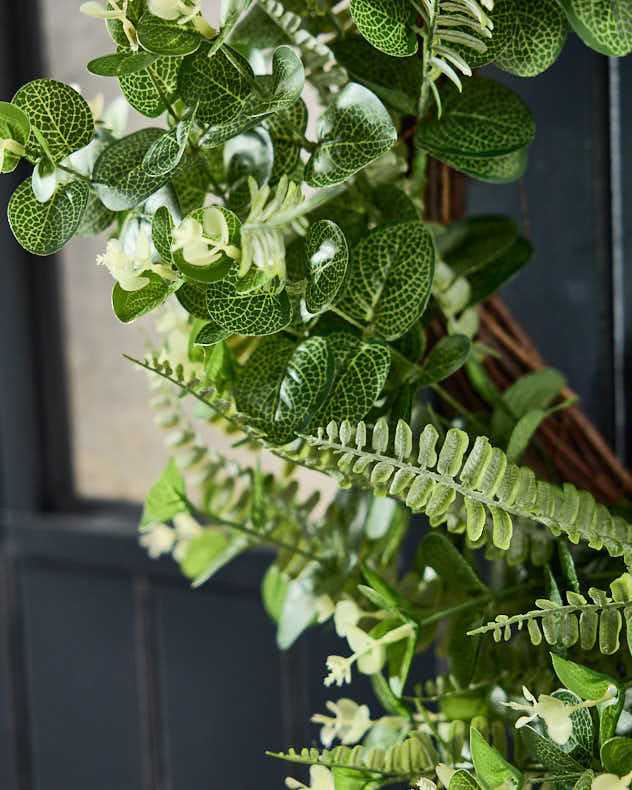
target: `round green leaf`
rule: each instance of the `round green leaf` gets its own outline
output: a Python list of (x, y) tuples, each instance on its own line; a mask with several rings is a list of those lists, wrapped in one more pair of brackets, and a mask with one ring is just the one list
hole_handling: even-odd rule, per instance
[(150, 14), (144, 14), (137, 28), (138, 40), (142, 47), (150, 53), (169, 56), (184, 56), (194, 53), (200, 46), (203, 40), (200, 34), (174, 22), (161, 19)]
[(617, 736), (608, 740), (601, 746), (600, 755), (603, 766), (606, 771), (614, 773), (619, 776), (623, 776), (632, 770), (632, 739), (627, 737)]
[(435, 255), (432, 237), (419, 222), (404, 222), (380, 226), (376, 228), (358, 243), (352, 251), (350, 272), (347, 286), (339, 306), (342, 311), (353, 319), (371, 327), (376, 335), (387, 340), (394, 340), (406, 333), (422, 314), (429, 300), (434, 273)]
[(338, 94), (324, 114), (319, 118), (317, 126), (318, 145), (306, 165), (305, 180), (312, 187), (323, 187), (341, 182), (366, 166), (390, 149), (397, 140), (397, 132), (389, 114), (381, 102), (371, 91), (356, 83), (350, 83)]
[(137, 291), (125, 291), (118, 282), (114, 286), (112, 296), (112, 304), (115, 315), (121, 323), (129, 323), (146, 314), (162, 304), (178, 285), (166, 283), (157, 273), (150, 271), (145, 271), (142, 276), (148, 279), (149, 283)]
[(311, 313), (317, 313), (324, 309), (327, 305), (332, 304), (346, 277), (348, 258), (348, 249), (345, 237), (340, 228), (333, 222), (324, 219), (318, 221), (311, 226), (305, 242), (305, 264), (308, 275), (308, 282), (305, 294), (305, 300), (307, 308)]
[(301, 143), (296, 141), (295, 129), (299, 134), (304, 134), (307, 125), (308, 117), (307, 109), (303, 100), (300, 99), (290, 107), (266, 118), (262, 125), (268, 132), (272, 141), (274, 157), (272, 170), (269, 177), (268, 184), (275, 185), (284, 174), (291, 174), (300, 163)]
[[(0, 138), (13, 140), (19, 144), (24, 145), (28, 142), (31, 131), (31, 125), (28, 117), (21, 109), (10, 103), (4, 102), (0, 102)], [(5, 150), (2, 160), (0, 172), (12, 172), (17, 167), (20, 157), (12, 152)]]
[(477, 729), (472, 727), (470, 733), (470, 748), (475, 769), (479, 780), (484, 790), (493, 790), (508, 781), (517, 783), (518, 787), (522, 786), (523, 780), (520, 771), (508, 763), (494, 747), (490, 746)]
[(292, 307), (286, 291), (278, 293), (264, 289), (244, 293), (237, 291), (237, 272), (233, 269), (221, 282), (208, 287), (207, 296), (207, 306), (210, 317), (219, 325), (233, 333), (251, 336), (261, 336), (273, 334), (288, 326), (292, 318)]
[(567, 688), (583, 699), (599, 699), (603, 696), (610, 685), (616, 685), (616, 681), (609, 676), (563, 658), (555, 654), (551, 654), (554, 670), (561, 683)]
[[(241, 71), (236, 68), (223, 50), (219, 50), (212, 58), (208, 58), (208, 47), (203, 47), (194, 54), (188, 56), (182, 61), (178, 81), (178, 88), (180, 96), (187, 106), (195, 106), (198, 102), (197, 118), (202, 124), (212, 126), (222, 126), (235, 121), (243, 112), (245, 103), (251, 92), (250, 82), (254, 77), (251, 67), (242, 56), (231, 50), (231, 57), (240, 63)], [(250, 76), (250, 81), (243, 76), (244, 73)]]
[(304, 86), (304, 69), (301, 61), (292, 48), (286, 45), (281, 45), (274, 50), (272, 64), (272, 77), (259, 82), (267, 95), (263, 98), (253, 95), (252, 99), (247, 103), (246, 114), (251, 117), (255, 117), (287, 109), (293, 105), (299, 98)]
[(171, 173), (181, 161), (187, 144), (194, 119), (194, 112), (187, 114), (167, 132), (151, 144), (142, 161), (142, 166), (150, 176), (159, 177)]
[(94, 122), (91, 110), (83, 97), (70, 86), (55, 80), (39, 79), (28, 83), (19, 89), (11, 102), (27, 115), (32, 126), (37, 127), (43, 138), (50, 156), (54, 162), (58, 162), (70, 154), (89, 144), (94, 136)]
[(351, 12), (358, 28), (362, 34), (374, 47), (391, 56), (406, 57), (415, 54), (418, 48), (417, 38), (412, 27), (415, 19), (415, 11), (413, 5), (407, 0), (351, 0), (350, 5)]
[(34, 254), (42, 256), (51, 255), (63, 247), (75, 233), (81, 221), (88, 202), (89, 188), (85, 182), (77, 180), (59, 187), (51, 199), (44, 203), (38, 201), (32, 191), (30, 178), (18, 185), (9, 202), (8, 213), (10, 225), (16, 239), (25, 249)]
[(464, 335), (454, 334), (443, 337), (433, 348), (424, 362), (421, 373), (420, 386), (428, 386), (438, 382), (448, 377), (461, 368), (466, 362), (471, 350), (471, 341)]
[(569, 22), (573, 29), (584, 41), (587, 45), (601, 53), (611, 56), (624, 56), (632, 51), (632, 6), (625, 0), (558, 0), (566, 14)]
[(193, 339), (193, 345), (198, 346), (204, 346), (209, 347), (217, 344), (231, 336), (231, 332), (220, 327), (213, 322), (210, 321), (202, 325), (200, 329)]
[(211, 286), (209, 286), (194, 282), (185, 282), (176, 292), (176, 298), (188, 313), (195, 318), (204, 319), (209, 320), (209, 315), (207, 305), (207, 292)]
[(113, 222), (116, 214), (103, 205), (95, 192), (91, 189), (89, 193), (89, 199), (83, 217), (75, 235), (82, 237), (97, 235), (108, 228)]
[(178, 73), (182, 58), (161, 56), (145, 69), (137, 72), (119, 77), (119, 82), (122, 92), (130, 105), (144, 116), (152, 118), (159, 116), (166, 111), (165, 98), (169, 101), (173, 101), (177, 93), (178, 83)]
[(454, 169), (485, 182), (496, 183), (509, 183), (515, 181), (523, 176), (526, 169), (528, 157), (528, 146), (515, 152), (502, 156), (486, 158), (476, 157), (468, 157), (445, 154), (437, 157)]
[(90, 61), (87, 65), (87, 68), (90, 73), (101, 76), (114, 77), (122, 76), (144, 70), (156, 60), (158, 56), (148, 52), (143, 52), (133, 53), (121, 52), (100, 57)]
[(521, 0), (495, 0), (493, 18), (494, 25), (493, 38), (501, 38), (502, 48), (495, 57), (494, 64), (506, 71), (524, 77), (534, 76), (546, 70), (555, 62), (563, 47), (568, 31), (568, 24), (564, 14), (556, 0), (530, 0), (527, 4)]
[(441, 91), (443, 110), (442, 116), (422, 125), (415, 138), (418, 146), (441, 159), (447, 156), (470, 158), (486, 158), (503, 156), (521, 150), (532, 141), (535, 133), (535, 124), (529, 108), (514, 92), (500, 83), (481, 77), (474, 77), (465, 82), (461, 94), (451, 82)]

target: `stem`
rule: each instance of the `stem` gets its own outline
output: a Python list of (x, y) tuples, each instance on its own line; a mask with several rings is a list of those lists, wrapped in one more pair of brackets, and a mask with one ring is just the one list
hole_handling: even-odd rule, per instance
[(90, 184), (94, 183), (91, 178), (71, 168), (58, 163), (55, 167), (74, 176)]
[(172, 106), (159, 83), (151, 66), (147, 66), (147, 71), (153, 86), (159, 95), (161, 100), (165, 106), (167, 111), (177, 124), (180, 120), (180, 118)]
[(435, 392), (458, 413), (472, 424), (472, 426), (476, 428), (477, 432), (486, 435), (487, 435), (489, 429), (485, 426), (465, 408), (446, 390), (437, 383), (430, 385)]

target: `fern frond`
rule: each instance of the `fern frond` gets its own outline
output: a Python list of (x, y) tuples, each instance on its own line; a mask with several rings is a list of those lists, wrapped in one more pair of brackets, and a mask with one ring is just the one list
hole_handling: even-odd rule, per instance
[(568, 603), (564, 605), (547, 599), (540, 599), (535, 602), (537, 609), (511, 617), (499, 614), (494, 620), (479, 628), (472, 631), (468, 635), (492, 633), (495, 640), (510, 640), (513, 629), (521, 630), (526, 626), (533, 645), (541, 644), (543, 636), (548, 644), (560, 644), (565, 647), (570, 647), (578, 643), (583, 650), (591, 650), (598, 641), (600, 651), (608, 656), (619, 651), (621, 628), (625, 620), (628, 644), (632, 644), (632, 575), (625, 573), (611, 584), (611, 597), (603, 590), (592, 588), (587, 592), (592, 604), (583, 595), (570, 591), (566, 593)]
[(409, 425), (400, 419), (393, 437), (385, 418), (380, 418), (372, 431), (362, 422), (354, 426), (346, 421), (339, 426), (333, 422), (313, 436), (302, 437), (310, 450), (295, 449), (303, 462), (339, 476), (343, 484), (360, 484), (372, 488), (377, 495), (390, 495), (402, 500), (414, 512), (424, 512), (434, 527), (465, 511), (465, 527), (468, 538), (476, 544), (490, 531), (492, 545), (506, 552), (511, 545), (514, 518), (521, 518), (544, 525), (555, 537), (564, 533), (572, 543), (583, 541), (596, 551), (605, 548), (612, 557), (623, 556), (627, 565), (632, 564), (632, 526), (595, 501), (591, 494), (566, 483), (562, 488), (536, 479), (532, 470), (509, 462), (504, 452), (492, 446), (486, 437), (479, 435), (468, 454), (469, 436), (461, 430), (449, 429), (442, 446), (438, 446), (439, 435), (433, 425), (427, 425), (418, 439), (416, 453), (413, 457), (413, 436)]
[(439, 760), (439, 756), (429, 735), (417, 731), (400, 744), (394, 745), (385, 750), (381, 748), (369, 748), (359, 745), (352, 748), (347, 746), (338, 746), (333, 749), (321, 751), (315, 748), (304, 748), (299, 752), (291, 748), (287, 753), (266, 752), (268, 755), (291, 762), (306, 765), (324, 765), (332, 769), (343, 768), (349, 771), (356, 770), (365, 774), (370, 773), (375, 780), (388, 778), (392, 782), (405, 782), (417, 777), (425, 772), (433, 771)]
[(493, 0), (484, 0), (481, 4), (475, 0), (425, 0), (419, 9), (422, 13), (427, 33), (425, 45), (425, 60), (426, 72), (423, 78), (429, 82), (440, 117), (441, 113), (441, 101), (434, 82), (443, 74), (461, 91), (462, 87), (461, 76), (472, 76), (472, 70), (466, 59), (453, 45), (468, 48), (478, 52), (486, 52), (487, 46), (483, 41), (492, 37), (493, 23), (485, 10), (493, 11)]

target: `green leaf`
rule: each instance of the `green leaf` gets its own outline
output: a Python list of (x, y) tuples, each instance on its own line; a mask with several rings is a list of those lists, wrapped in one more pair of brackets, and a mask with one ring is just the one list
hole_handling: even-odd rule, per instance
[(189, 112), (183, 118), (168, 131), (152, 143), (145, 155), (141, 165), (149, 176), (158, 178), (172, 173), (182, 159), (184, 152), (194, 120), (195, 112)]
[(601, 761), (605, 770), (619, 776), (623, 776), (632, 770), (632, 739), (626, 737), (618, 736), (606, 741), (601, 747), (600, 753)]
[(207, 293), (210, 287), (196, 282), (185, 282), (176, 292), (176, 298), (189, 314), (194, 317), (200, 319), (209, 320), (209, 315), (207, 305)]
[(224, 532), (218, 529), (205, 528), (203, 532), (188, 543), (185, 554), (180, 563), (180, 569), (185, 576), (190, 579), (195, 579), (205, 572), (227, 548), (229, 541)]
[(213, 322), (206, 322), (200, 329), (193, 339), (193, 344), (197, 346), (204, 346), (209, 347), (217, 344), (231, 336), (231, 332), (220, 327)]
[[(156, 128), (147, 128), (126, 136), (108, 146), (99, 156), (94, 166), (93, 175), (94, 188), (105, 206), (113, 211), (123, 211), (140, 204), (164, 186), (177, 171), (157, 176), (150, 175), (146, 170), (143, 163), (144, 157), (154, 142), (162, 138), (164, 130)], [(186, 161), (177, 166), (183, 169), (189, 163)]]
[(566, 13), (570, 25), (586, 44), (597, 51), (610, 56), (622, 56), (632, 52), (632, 7), (624, 0), (559, 0), (560, 4)]
[[(28, 116), (16, 106), (10, 103), (4, 102), (0, 102), (0, 138), (13, 140), (19, 144), (24, 146), (28, 142), (31, 131), (31, 125)], [(14, 171), (21, 157), (5, 149), (2, 159), (0, 172), (6, 173)]]
[[(122, 22), (118, 19), (108, 19), (106, 22), (106, 28), (113, 41), (122, 47), (129, 48), (129, 41), (125, 33)], [(147, 0), (132, 0), (128, 5), (126, 17), (134, 26), (138, 25), (141, 18), (147, 7)], [(107, 0), (106, 7), (108, 11), (113, 10), (112, 4)], [(120, 9), (120, 3), (117, 4)]]
[(595, 776), (594, 772), (591, 770), (586, 770), (581, 776), (573, 786), (573, 790), (591, 790), (593, 780)]
[(309, 338), (298, 345), (284, 337), (276, 336), (262, 339), (240, 372), (234, 387), (235, 402), (239, 410), (249, 415), (251, 423), (266, 433), (270, 440), (283, 444), (293, 439), (295, 435), (309, 424), (317, 410), (323, 403), (331, 386), (333, 374), (333, 361), (325, 339), (317, 336)]
[(308, 274), (308, 281), (305, 293), (305, 300), (308, 311), (314, 314), (320, 312), (327, 306), (333, 303), (346, 277), (349, 253), (345, 237), (342, 231), (334, 222), (327, 220), (319, 220), (311, 226), (305, 241), (305, 264)]
[(490, 746), (477, 729), (472, 727), (470, 731), (470, 748), (475, 769), (479, 780), (484, 790), (494, 790), (507, 781), (516, 782), (519, 788), (523, 783), (523, 778), (521, 772), (509, 764), (494, 747)]
[(558, 678), (563, 685), (578, 696), (585, 700), (589, 699), (593, 700), (601, 699), (610, 685), (617, 685), (615, 680), (609, 676), (563, 658), (555, 654), (551, 654), (554, 670)]
[(510, 217), (490, 215), (480, 215), (452, 223), (443, 237), (437, 238), (437, 244), (442, 258), (454, 272), (455, 276), (469, 276), (488, 267), (495, 269), (497, 260), (510, 250), (518, 238), (519, 233), (516, 221)]
[(358, 243), (352, 251), (348, 285), (339, 304), (340, 309), (353, 319), (371, 327), (376, 335), (387, 340), (393, 340), (404, 335), (423, 313), (429, 300), (434, 273), (435, 255), (432, 237), (419, 222), (401, 222), (377, 227)]
[(195, 575), (191, 574), (193, 588), (199, 587), (209, 579), (219, 570), (230, 562), (237, 556), (249, 548), (250, 542), (245, 535), (238, 534), (228, 537), (223, 547), (219, 538), (202, 540), (202, 536), (197, 538), (199, 544), (192, 549), (190, 543), (185, 557), (192, 553), (190, 570), (198, 571)]
[(452, 776), (450, 780), (448, 790), (480, 790), (480, 786), (474, 777), (465, 769), (458, 769)]
[(289, 582), (285, 598), (279, 619), (277, 635), (277, 645), (282, 650), (288, 649), (306, 628), (310, 626), (317, 616), (316, 597), (314, 590), (314, 576), (312, 572), (298, 577)]
[(421, 61), (415, 58), (403, 59), (390, 56), (378, 51), (359, 35), (347, 35), (333, 42), (330, 46), (338, 61), (347, 71), (351, 79), (363, 85), (373, 92), (384, 102), (400, 112), (412, 115), (417, 114), (417, 103), (421, 86)]
[(281, 45), (274, 50), (272, 61), (272, 74), (270, 78), (260, 77), (257, 81), (263, 96), (253, 95), (246, 105), (246, 114), (251, 117), (255, 117), (288, 109), (298, 100), (303, 90), (305, 78), (303, 64), (292, 48), (286, 45)]
[(536, 409), (528, 412), (517, 422), (511, 433), (507, 448), (507, 456), (509, 461), (518, 463), (521, 457), (541, 423), (548, 416), (547, 412)]
[(325, 187), (343, 181), (369, 164), (391, 148), (397, 140), (397, 132), (387, 111), (377, 97), (364, 87), (356, 83), (349, 83), (334, 99), (326, 111), (319, 119), (317, 125), (318, 144), (307, 163), (305, 170), (305, 180), (312, 187)]
[(11, 102), (27, 116), (32, 127), (36, 127), (45, 141), (49, 154), (55, 163), (90, 143), (94, 136), (94, 123), (92, 113), (85, 99), (70, 86), (58, 81), (46, 79), (39, 79), (28, 83), (19, 89)]
[(445, 157), (482, 158), (502, 157), (520, 151), (534, 139), (535, 125), (530, 109), (514, 92), (500, 83), (481, 77), (473, 77), (464, 84), (462, 94), (449, 82), (441, 92), (443, 111), (441, 117), (424, 124), (416, 134), (416, 142), (419, 147), (440, 159)]
[(520, 0), (497, 0), (494, 5), (493, 16), (494, 27), (493, 38), (502, 41), (501, 49), (494, 58), (495, 65), (508, 72), (525, 77), (532, 77), (546, 70), (555, 62), (563, 47), (568, 30), (568, 24), (564, 14), (556, 0), (529, 0), (528, 4)]
[(470, 287), (470, 296), (467, 306), (472, 306), (481, 302), (513, 278), (523, 268), (533, 255), (534, 247), (525, 237), (518, 237), (514, 243), (504, 252), (483, 268), (468, 276), (468, 280)]
[[(570, 718), (573, 726), (572, 731), (567, 741), (558, 747), (563, 751), (568, 754), (575, 760), (583, 765), (588, 765), (592, 762), (594, 742), (594, 733), (593, 720), (589, 709), (579, 708), (570, 713)], [(581, 699), (573, 693), (567, 690), (558, 690), (553, 692), (551, 696), (562, 701), (567, 705), (576, 706), (581, 703)], [(544, 723), (544, 734), (549, 738), (548, 727)]]
[(520, 733), (531, 756), (555, 774), (574, 773), (581, 773), (584, 767), (571, 757), (549, 738), (545, 737), (528, 725), (520, 728)]
[(152, 219), (152, 227), (151, 231), (153, 243), (162, 260), (167, 263), (172, 263), (172, 254), (171, 250), (172, 236), (174, 225), (169, 209), (163, 204), (155, 213)]
[[(130, 105), (145, 117), (155, 118), (167, 110), (165, 100), (169, 102), (173, 101), (177, 94), (178, 84), (178, 72), (182, 58), (161, 56), (145, 69), (137, 72), (119, 77), (119, 82), (122, 92)], [(196, 102), (191, 102), (187, 104), (193, 106)]]
[(419, 221), (419, 213), (413, 202), (407, 194), (401, 189), (392, 184), (386, 184), (380, 185), (373, 190), (373, 198), (375, 205), (380, 210), (382, 223), (402, 221)]
[(450, 376), (464, 365), (470, 353), (471, 347), (470, 339), (466, 335), (455, 334), (442, 337), (429, 353), (424, 362), (419, 381), (420, 386), (429, 386)]
[[(212, 58), (208, 58), (208, 47), (202, 47), (195, 53), (183, 59), (178, 80), (178, 88), (181, 99), (189, 106), (198, 105), (197, 118), (200, 123), (212, 127), (224, 127), (242, 116), (246, 102), (251, 93), (251, 86), (254, 76), (251, 67), (245, 59), (232, 49), (230, 58), (240, 64), (241, 70), (237, 69), (223, 50), (219, 50)], [(226, 135), (232, 137), (235, 132)]]
[(437, 157), (454, 169), (479, 180), (492, 183), (510, 183), (522, 177), (525, 173), (528, 159), (528, 145), (519, 150), (503, 156), (486, 158), (476, 157), (467, 157), (447, 154)]
[(325, 427), (332, 420), (339, 422), (346, 419), (356, 422), (362, 419), (369, 411), (379, 396), (386, 381), (390, 365), (390, 351), (387, 345), (377, 342), (366, 342), (349, 332), (336, 331), (326, 335), (327, 345), (334, 359), (334, 378), (329, 397), (312, 421), (312, 425)]
[(151, 488), (145, 501), (142, 525), (145, 525), (153, 521), (166, 522), (178, 513), (190, 510), (185, 491), (184, 479), (174, 459), (171, 457), (165, 469), (156, 482)]
[(104, 56), (91, 60), (87, 65), (87, 70), (91, 73), (99, 76), (114, 77), (118, 77), (144, 70), (156, 60), (158, 56), (148, 52), (141, 52), (133, 53), (121, 52)]
[(242, 293), (237, 290), (237, 281), (236, 270), (234, 269), (220, 282), (209, 286), (207, 293), (207, 307), (209, 316), (220, 326), (234, 333), (253, 336), (260, 336), (273, 334), (288, 326), (292, 318), (292, 307), (286, 291), (278, 293), (264, 289)]
[(300, 163), (301, 145), (296, 139), (296, 132), (302, 135), (306, 130), (308, 119), (307, 108), (303, 100), (299, 100), (290, 107), (264, 119), (262, 126), (268, 131), (273, 145), (274, 153), (273, 167), (269, 177), (268, 183), (272, 185), (276, 184), (283, 174), (291, 174)]
[(288, 590), (289, 581), (288, 577), (279, 570), (276, 564), (272, 563), (267, 570), (263, 578), (261, 588), (263, 605), (267, 613), (277, 625), (281, 615)]
[(30, 178), (21, 183), (10, 198), (8, 209), (9, 224), (16, 239), (27, 251), (42, 256), (50, 255), (58, 251), (72, 238), (80, 224), (89, 199), (89, 189), (86, 183), (78, 180), (59, 186), (51, 199), (44, 203), (40, 203), (33, 193)]
[(125, 291), (118, 282), (114, 286), (112, 297), (112, 304), (115, 315), (121, 323), (129, 323), (148, 313), (165, 302), (168, 297), (178, 287), (179, 283), (166, 283), (161, 276), (151, 271), (146, 271), (141, 275), (149, 280), (148, 284), (136, 291)]
[(478, 658), (483, 638), (483, 634), (468, 636), (468, 632), (481, 626), (485, 619), (480, 613), (466, 611), (461, 613), (456, 618), (452, 630), (448, 651), (451, 673), (455, 678), (461, 688), (467, 689), (473, 678), (477, 667)]
[(535, 410), (545, 410), (566, 384), (564, 377), (557, 370), (550, 368), (543, 368), (518, 378), (501, 396), (505, 406), (498, 405), (492, 414), (491, 429), (494, 436), (502, 444), (509, 440), (516, 421)]
[(423, 539), (420, 547), (424, 565), (434, 568), (446, 586), (455, 592), (464, 594), (476, 592), (487, 592), (488, 589), (474, 569), (446, 536), (439, 532), (430, 532)]
[(82, 219), (75, 233), (76, 236), (83, 237), (96, 235), (107, 229), (113, 223), (116, 214), (103, 205), (95, 191), (90, 189), (87, 205)]
[(203, 40), (200, 34), (174, 22), (161, 19), (150, 14), (144, 14), (137, 28), (138, 40), (142, 47), (150, 53), (154, 53), (158, 55), (183, 56), (194, 53), (200, 46)]
[(418, 48), (417, 40), (413, 27), (415, 16), (414, 6), (406, 0), (351, 0), (350, 7), (354, 20), (359, 30), (369, 43), (379, 50), (392, 56), (405, 57), (415, 54)]

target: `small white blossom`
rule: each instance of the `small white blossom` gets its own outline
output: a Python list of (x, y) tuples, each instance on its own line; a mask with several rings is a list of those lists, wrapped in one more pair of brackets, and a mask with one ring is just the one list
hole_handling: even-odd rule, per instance
[(312, 722), (323, 725), (321, 730), (320, 737), (324, 746), (329, 748), (337, 736), (344, 745), (357, 743), (365, 734), (371, 726), (370, 712), (366, 705), (361, 706), (351, 699), (341, 698), (337, 702), (327, 701), (326, 706), (334, 715), (333, 717), (322, 714), (316, 714), (312, 716)]
[(324, 766), (320, 765), (312, 765), (310, 768), (310, 785), (308, 786), (288, 776), (285, 781), (286, 787), (292, 790), (335, 790), (334, 778), (332, 772)]
[(629, 786), (630, 782), (632, 779), (632, 771), (621, 777), (614, 774), (602, 774), (595, 777), (592, 781), (591, 786), (591, 790), (626, 790)]
[(523, 695), (527, 701), (527, 704), (512, 702), (502, 704), (515, 710), (524, 711), (529, 715), (521, 716), (516, 722), (515, 726), (518, 730), (538, 717), (543, 719), (547, 727), (548, 733), (552, 740), (561, 745), (567, 742), (572, 732), (573, 724), (571, 718), (571, 714), (578, 709), (592, 707), (615, 698), (618, 690), (613, 686), (609, 686), (603, 697), (597, 700), (587, 700), (575, 705), (567, 705), (561, 700), (548, 695), (540, 695), (538, 699), (523, 685)]
[(176, 531), (164, 523), (154, 522), (148, 526), (146, 530), (142, 532), (139, 538), (140, 545), (147, 549), (149, 555), (153, 560), (164, 554), (171, 552), (176, 539)]
[(138, 50), (139, 46), (135, 27), (127, 17), (127, 11), (129, 3), (135, 0), (109, 0), (110, 9), (95, 0), (90, 0), (80, 5), (80, 12), (90, 16), (107, 20), (115, 20), (121, 22), (125, 34), (131, 47), (134, 51)]
[(362, 615), (361, 610), (353, 600), (346, 599), (338, 602), (335, 608), (334, 619), (335, 629), (338, 636), (342, 638), (346, 637), (349, 626), (356, 626)]
[(192, 20), (201, 10), (201, 4), (200, 0), (194, 0), (193, 4), (189, 5), (182, 0), (148, 0), (148, 9), (150, 13), (162, 19), (171, 21), (178, 20), (178, 24), (185, 24)]
[(334, 613), (334, 605), (330, 596), (325, 594), (317, 597), (314, 604), (318, 623), (323, 623), (330, 619)]
[(97, 264), (106, 266), (114, 278), (126, 292), (139, 290), (149, 283), (148, 279), (142, 276), (143, 272), (149, 270), (153, 271), (168, 279), (174, 279), (175, 276), (165, 264), (154, 264), (152, 260), (151, 245), (150, 239), (146, 232), (140, 231), (137, 238), (134, 253), (130, 254), (124, 251), (119, 239), (109, 239), (105, 254), (97, 256)]
[(324, 686), (330, 686), (335, 683), (337, 686), (341, 686), (345, 683), (350, 683), (351, 679), (351, 668), (352, 662), (350, 658), (345, 658), (341, 656), (332, 655), (327, 657), (326, 664), (329, 673), (324, 681)]
[(174, 530), (177, 541), (172, 551), (173, 557), (177, 562), (181, 562), (184, 558), (190, 542), (203, 532), (203, 528), (189, 512), (184, 511), (175, 515), (173, 519)]
[(224, 214), (217, 207), (208, 207), (204, 213), (203, 224), (191, 217), (185, 218), (173, 231), (172, 251), (182, 250), (183, 257), (187, 263), (197, 266), (207, 266), (221, 259), (224, 254), (234, 259), (238, 258), (240, 254), (239, 249), (229, 243), (229, 228)]

